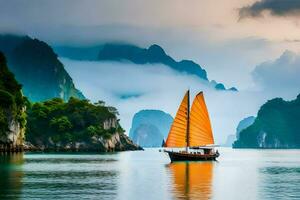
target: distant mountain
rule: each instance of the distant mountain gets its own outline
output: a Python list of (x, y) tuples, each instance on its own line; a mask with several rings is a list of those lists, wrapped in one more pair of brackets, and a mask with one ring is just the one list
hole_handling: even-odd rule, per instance
[(164, 138), (162, 134), (157, 127), (152, 124), (140, 124), (134, 131), (132, 140), (137, 144), (141, 146), (142, 147), (160, 147)]
[(129, 136), (134, 142), (143, 147), (160, 147), (162, 143), (163, 139), (165, 139), (167, 136), (169, 132), (170, 127), (173, 121), (173, 120), (172, 116), (162, 111), (158, 110), (142, 110), (140, 111), (134, 115), (132, 122), (132, 126), (129, 133)]
[(66, 101), (71, 97), (75, 97), (80, 99), (84, 98), (83, 94), (75, 88), (74, 84), (71, 78), (64, 68), (63, 64), (58, 60), (57, 56), (49, 45), (42, 41), (25, 36), (7, 35), (0, 35), (0, 51), (3, 51), (7, 58), (10, 69), (15, 75), (17, 80), (23, 85), (23, 93), (32, 101), (41, 101), (53, 98), (54, 97), (60, 97)]
[(54, 46), (53, 48), (56, 53), (61, 57), (65, 57), (70, 59), (79, 60), (88, 60), (92, 61), (93, 60), (97, 60), (98, 55), (101, 48), (103, 48), (103, 45), (97, 45), (95, 46), (87, 47), (83, 47), (65, 46)]
[(247, 128), (241, 131), (238, 140), (234, 143), (233, 147), (236, 148), (300, 148), (300, 95), (298, 95), (296, 99), (291, 101), (285, 101), (281, 98), (277, 98), (270, 100), (261, 107), (253, 124)]
[(232, 145), (236, 139), (236, 136), (233, 134), (229, 135), (228, 134), (226, 141), (222, 146), (228, 147), (232, 147)]
[[(186, 60), (176, 61), (170, 56), (166, 54), (162, 47), (156, 44), (152, 45), (148, 48), (143, 48), (130, 44), (119, 44), (107, 43), (107, 44), (88, 47), (73, 47), (65, 46), (55, 47), (55, 50), (60, 56), (78, 60), (88, 60), (111, 61), (116, 61), (118, 62), (129, 61), (133, 63), (142, 65), (147, 64), (163, 64), (168, 66), (174, 70), (183, 73), (194, 75), (208, 82), (211, 86), (216, 88), (218, 90), (226, 90), (226, 89), (224, 85), (215, 81), (209, 81), (207, 76), (207, 72), (198, 64), (190, 60)], [(234, 91), (238, 90), (234, 87), (227, 90)], [(98, 55), (95, 55), (97, 51)]]
[(250, 116), (246, 118), (245, 118), (239, 122), (239, 123), (236, 129), (236, 138), (239, 139), (240, 137), (240, 132), (245, 129), (247, 128), (254, 123), (255, 119), (255, 117), (254, 116)]
[(141, 48), (133, 45), (117, 44), (107, 44), (100, 50), (98, 58), (100, 60), (112, 60), (117, 61), (128, 60), (134, 63), (139, 64), (145, 64), (149, 63), (151, 64), (160, 63), (169, 66), (177, 71), (195, 75), (205, 80), (208, 80), (206, 71), (199, 65), (189, 60), (183, 60), (177, 63), (173, 58), (166, 54), (164, 50), (160, 46), (156, 45), (152, 45), (147, 49)]
[(255, 117), (251, 116), (246, 118), (245, 118), (239, 122), (239, 123), (236, 129), (236, 134), (234, 135), (235, 134), (228, 135), (227, 139), (224, 145), (224, 146), (228, 147), (232, 147), (233, 143), (238, 139), (240, 138), (240, 132), (248, 127), (254, 123), (255, 119)]

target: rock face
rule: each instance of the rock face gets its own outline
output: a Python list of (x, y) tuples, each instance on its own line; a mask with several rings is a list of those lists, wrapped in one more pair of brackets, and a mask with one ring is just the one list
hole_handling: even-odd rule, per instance
[(8, 152), (21, 151), (23, 148), (24, 135), (26, 119), (25, 118), (25, 106), (26, 100), (23, 96), (21, 90), (21, 85), (15, 80), (14, 76), (8, 69), (4, 55), (0, 51), (0, 152), (3, 151)]
[(129, 137), (122, 133), (116, 132), (112, 134), (112, 135), (109, 139), (101, 137), (94, 137), (92, 138), (92, 142), (86, 143), (88, 142), (78, 142), (66, 144), (54, 144), (54, 143), (49, 137), (49, 143), (46, 145), (41, 142), (34, 145), (30, 142), (26, 142), (24, 149), (28, 151), (49, 151), (66, 152), (70, 151), (75, 152), (107, 152), (122, 151), (126, 151), (143, 150), (140, 146), (132, 142), (132, 141)]
[(270, 100), (261, 107), (253, 124), (247, 128), (241, 131), (238, 139), (233, 145), (234, 148), (300, 148), (300, 136), (299, 132), (300, 126), (300, 95), (298, 95), (296, 99), (291, 101), (285, 101), (281, 98), (277, 98)]
[(173, 120), (172, 116), (162, 111), (158, 110), (142, 110), (137, 113), (133, 116), (132, 126), (130, 130), (129, 136), (134, 142), (143, 147), (160, 147), (162, 143), (162, 142), (167, 136), (169, 132), (170, 127), (173, 121)]
[(5, 35), (0, 35), (0, 51), (3, 51), (8, 61), (9, 69), (15, 74), (16, 78), (23, 86), (24, 95), (34, 102), (47, 100), (58, 96), (66, 101), (71, 97), (75, 97), (80, 99), (84, 98), (83, 94), (78, 90), (75, 87), (71, 78), (64, 68), (63, 64), (58, 60), (57, 56), (49, 45), (42, 41), (25, 36)]
[(117, 151), (134, 150), (142, 150), (142, 148), (134, 143), (132, 141), (129, 137), (122, 133), (123, 134), (121, 134), (117, 132), (111, 138), (107, 140), (103, 140), (103, 142), (101, 143), (103, 147), (103, 151)]

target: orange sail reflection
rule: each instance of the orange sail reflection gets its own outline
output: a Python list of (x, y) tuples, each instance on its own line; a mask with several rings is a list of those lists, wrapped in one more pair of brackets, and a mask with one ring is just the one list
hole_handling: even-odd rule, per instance
[(173, 192), (176, 199), (210, 199), (212, 194), (212, 186), (213, 162), (201, 162), (203, 163), (195, 162), (179, 162), (177, 163), (172, 163), (168, 165), (169, 170), (170, 168), (171, 175), (173, 179)]

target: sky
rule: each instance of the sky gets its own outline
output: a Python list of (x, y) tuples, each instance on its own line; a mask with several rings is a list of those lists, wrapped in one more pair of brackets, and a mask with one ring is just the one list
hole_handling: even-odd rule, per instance
[[(177, 60), (190, 59), (198, 63), (207, 71), (209, 79), (224, 83), (228, 87), (235, 86), (240, 90), (239, 95), (217, 94), (213, 91), (208, 91), (209, 109), (216, 110), (218, 103), (214, 103), (214, 95), (225, 95), (223, 104), (229, 108), (223, 114), (212, 116), (218, 134), (222, 141), (226, 134), (233, 133), (238, 120), (249, 115), (255, 115), (259, 107), (265, 100), (278, 96), (288, 99), (294, 98), (300, 91), (298, 78), (300, 61), (300, 1), (294, 0), (162, 0), (91, 0), (87, 1), (71, 0), (0, 0), (0, 32), (27, 34), (45, 41), (54, 46), (64, 45), (81, 46), (86, 46), (111, 42), (126, 42), (145, 47), (155, 43), (163, 47), (167, 53)], [(102, 98), (120, 107), (134, 102), (121, 102), (113, 96), (114, 90), (121, 91), (123, 86), (107, 87), (106, 81), (113, 81), (109, 76), (102, 82), (98, 83), (97, 87), (104, 87), (91, 91), (87, 88), (88, 80), (75, 76), (82, 73), (83, 66), (91, 66), (93, 70), (105, 73), (115, 73), (115, 71), (103, 71), (103, 66), (109, 66), (110, 70), (115, 70), (116, 63), (102, 63), (78, 62), (61, 58), (70, 74), (78, 78), (73, 77), (75, 82), (90, 99)], [(164, 66), (159, 66), (165, 76), (161, 77), (155, 76), (148, 71), (137, 72), (138, 67), (129, 65), (128, 78), (134, 74), (164, 81), (172, 81), (176, 77), (185, 80), (182, 87), (193, 86), (199, 88), (201, 84), (193, 78), (164, 71)], [(146, 95), (140, 96), (144, 103), (139, 107), (160, 107), (148, 103), (172, 87), (167, 83), (167, 89), (159, 93), (160, 87), (156, 86), (156, 93), (146, 84), (141, 84), (145, 86), (141, 90)], [(235, 104), (242, 106), (232, 119), (223, 119), (233, 109)], [(171, 113), (175, 113), (176, 107), (174, 101), (165, 110)], [(119, 108), (129, 118), (134, 110), (127, 111), (123, 108)], [(182, 91), (172, 93), (178, 100)], [(121, 119), (125, 124), (129, 124), (130, 119)], [(126, 78), (128, 87), (132, 87), (130, 80)], [(243, 105), (249, 107), (244, 110)]]
[[(111, 41), (124, 41), (134, 43), (145, 47), (155, 43), (159, 44), (177, 59), (185, 58), (194, 60), (206, 68), (211, 79), (221, 80), (228, 85), (234, 85), (241, 89), (246, 89), (253, 86), (253, 81), (250, 73), (259, 63), (279, 57), (286, 50), (299, 52), (300, 33), (299, 24), (299, 2), (292, 0), (264, 0), (260, 2), (253, 0), (191, 0), (187, 1), (181, 0), (94, 0), (85, 1), (73, 0), (12, 0), (8, 1), (0, 0), (0, 32), (16, 32), (26, 34), (46, 41), (54, 45), (64, 44), (79, 45), (86, 45)], [(235, 75), (234, 80), (231, 75)]]

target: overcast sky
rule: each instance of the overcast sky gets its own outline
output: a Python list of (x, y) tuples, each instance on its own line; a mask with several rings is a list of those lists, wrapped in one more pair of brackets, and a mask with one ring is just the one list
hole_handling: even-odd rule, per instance
[(235, 86), (241, 89), (246, 89), (253, 86), (251, 72), (259, 63), (279, 57), (286, 50), (299, 51), (300, 41), (299, 12), (300, 2), (292, 0), (265, 0), (258, 2), (254, 0), (160, 0), (91, 0), (87, 1), (71, 0), (0, 0), (0, 31), (5, 32), (18, 32), (28, 34), (46, 41), (54, 45), (63, 44), (77, 44), (88, 45), (92, 43), (100, 43), (110, 41), (124, 41), (146, 46), (155, 43), (162, 45), (168, 53), (179, 59), (185, 58), (194, 60), (204, 67), (208, 72), (209, 78), (222, 81), (229, 86)]
[[(161, 45), (171, 56), (178, 60), (183, 59), (190, 59), (200, 64), (207, 72), (210, 80), (214, 79), (224, 83), (228, 87), (235, 86), (246, 96), (252, 92), (264, 93), (257, 103), (254, 95), (252, 101), (251, 109), (235, 115), (234, 124), (240, 116), (256, 112), (263, 100), (277, 96), (281, 96), (288, 99), (294, 98), (300, 91), (298, 75), (300, 66), (300, 1), (292, 0), (175, 0), (91, 0), (87, 1), (71, 0), (0, 0), (0, 32), (9, 32), (27, 34), (45, 41), (52, 45), (68, 45), (87, 46), (106, 42), (117, 41), (134, 43), (142, 47), (147, 47), (154, 43)], [(84, 74), (77, 71), (79, 66), (83, 64), (68, 60), (64, 60), (71, 75)], [(79, 76), (74, 82), (84, 87), (84, 80)], [(233, 124), (225, 132), (233, 132)], [(94, 94), (90, 90), (83, 93)], [(99, 83), (100, 88), (106, 83)], [(169, 110), (172, 114), (175, 108)], [(231, 97), (226, 100), (230, 102)]]

